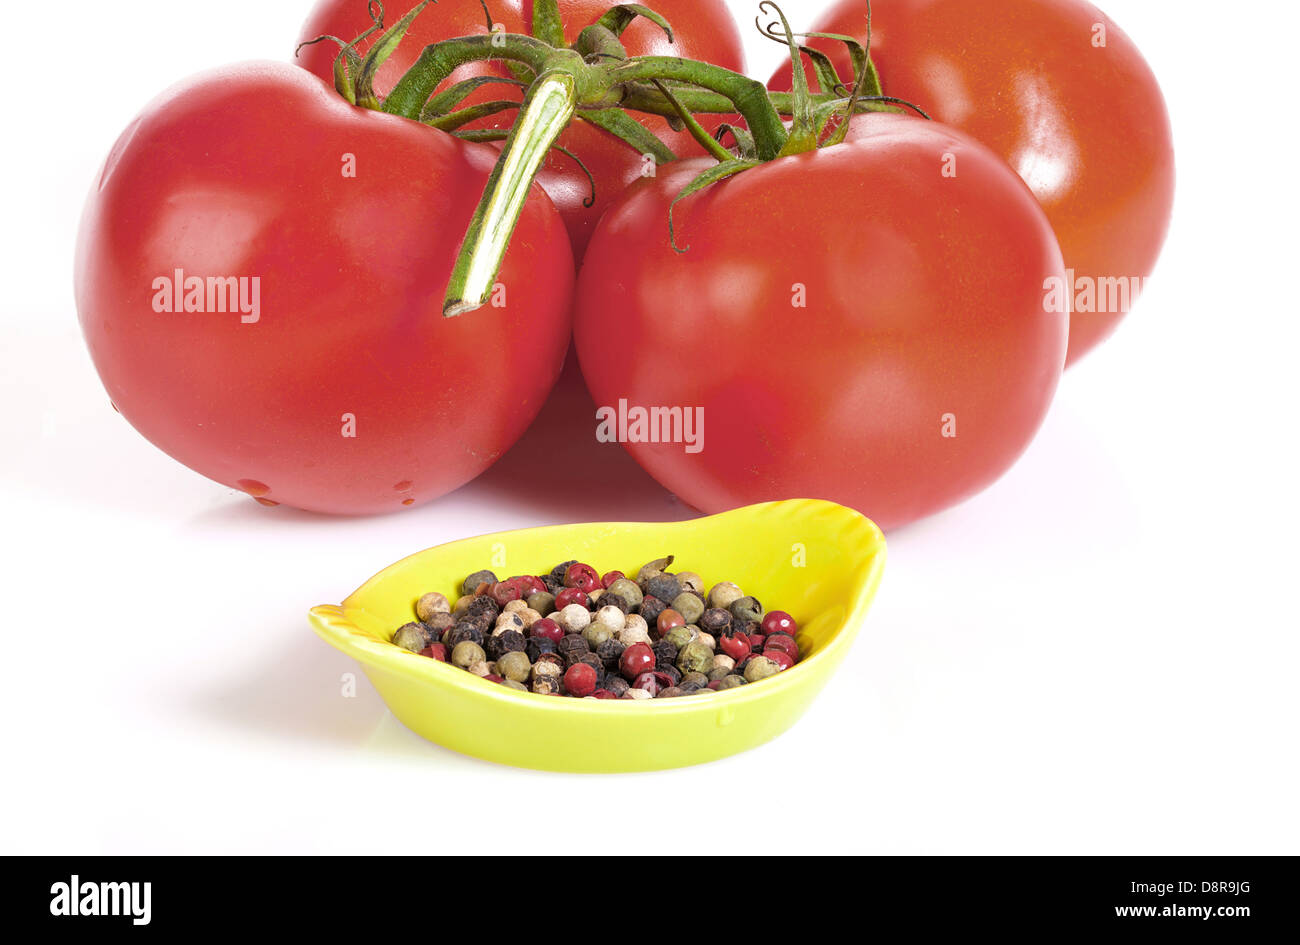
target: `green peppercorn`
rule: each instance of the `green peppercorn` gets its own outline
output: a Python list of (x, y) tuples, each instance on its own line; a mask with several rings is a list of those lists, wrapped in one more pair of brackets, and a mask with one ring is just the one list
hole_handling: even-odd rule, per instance
[(673, 686), (660, 691), (656, 697), (662, 699), (683, 697), (688, 693), (678, 686)]
[(610, 593), (616, 595), (629, 603), (631, 609), (638, 607), (643, 599), (643, 593), (638, 584), (624, 577), (612, 583), (608, 589)]
[(713, 651), (699, 642), (690, 642), (681, 649), (678, 655), (676, 666), (684, 673), (702, 673), (708, 670), (713, 664)]
[(528, 597), (526, 603), (529, 608), (543, 615), (548, 614), (554, 611), (555, 595), (549, 592), (536, 592)]
[(516, 691), (529, 692), (529, 688), (522, 682), (507, 678), (505, 678), (501, 684), (505, 687)]
[(451, 662), (464, 670), (477, 663), (486, 662), (486, 655), (482, 647), (472, 641), (466, 640), (456, 644), (452, 652)]
[(637, 580), (638, 583), (643, 583), (653, 576), (663, 573), (672, 563), (674, 559), (673, 555), (647, 563), (638, 571)]
[(418, 619), (422, 622), (429, 623), (429, 618), (438, 613), (450, 613), (450, 604), (444, 594), (431, 592), (422, 596), (415, 605), (415, 612)]
[(746, 685), (747, 681), (744, 677), (732, 674), (725, 676), (721, 681), (717, 691), (724, 691)]
[(392, 639), (392, 643), (402, 648), (415, 653), (419, 653), (433, 642), (433, 632), (422, 623), (408, 623), (397, 630)]
[(498, 583), (498, 578), (494, 573), (488, 570), (483, 570), (474, 573), (466, 578), (462, 585), (461, 589), (462, 595), (474, 595), (478, 587), (483, 584), (493, 585)]
[(710, 669), (707, 677), (710, 682), (723, 680), (732, 673), (734, 666), (729, 667), (718, 665)]
[(757, 622), (762, 620), (764, 613), (761, 603), (755, 597), (749, 596), (738, 599), (731, 604), (730, 611), (734, 619), (744, 623)]
[(661, 638), (672, 643), (679, 651), (694, 641), (696, 633), (695, 628), (688, 626), (679, 626), (672, 629)]
[(511, 680), (523, 682), (529, 679), (532, 669), (532, 665), (525, 653), (520, 651), (513, 651), (503, 654), (496, 664), (497, 674)]
[(613, 638), (614, 632), (607, 624), (597, 621), (588, 625), (582, 632), (582, 636), (586, 641), (590, 650), (595, 650)]
[(757, 682), (775, 675), (780, 671), (780, 667), (773, 661), (763, 656), (756, 656), (749, 659), (745, 667), (744, 674), (745, 680), (750, 683)]
[(704, 673), (695, 671), (687, 671), (683, 676), (680, 685), (684, 688), (706, 688), (710, 680)]
[(698, 596), (688, 591), (682, 591), (671, 601), (671, 608), (681, 614), (688, 624), (696, 624), (704, 614), (705, 608), (703, 603)]
[(678, 572), (676, 576), (683, 589), (692, 591), (702, 593), (704, 589), (704, 584), (702, 578), (698, 573), (689, 571)]

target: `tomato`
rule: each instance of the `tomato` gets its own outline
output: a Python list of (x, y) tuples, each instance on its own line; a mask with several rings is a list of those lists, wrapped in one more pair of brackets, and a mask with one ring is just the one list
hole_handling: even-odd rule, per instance
[[(1062, 371), (1069, 330), (1064, 306), (1051, 304), (1046, 289), (1065, 279), (1061, 255), (1047, 219), (1022, 181), (991, 151), (959, 132), (915, 118), (879, 113), (859, 118), (854, 141), (762, 165), (680, 201), (674, 216), (681, 255), (668, 245), (668, 205), (707, 162), (688, 161), (630, 189), (600, 222), (579, 277), (575, 334), (582, 370), (597, 404), (623, 416), (605, 415), (636, 459), (660, 483), (697, 509), (710, 512), (763, 501), (801, 497), (830, 499), (859, 509), (890, 529), (950, 506), (995, 481), (1026, 447), (1045, 415)], [(680, 408), (681, 425), (668, 428), (637, 412)]]
[(186, 81), (150, 104), (116, 143), (85, 209), (76, 262), (76, 303), (93, 360), (116, 407), (152, 443), (204, 475), (267, 502), (337, 514), (395, 510), (439, 497), (480, 474), (520, 436), (539, 409), (558, 375), (571, 332), (572, 258), (561, 219), (539, 187), (529, 199), (501, 276), (497, 305), (455, 320), (443, 319), (441, 309), (455, 254), (497, 157), (494, 148), (466, 143), (412, 121), (351, 107), (320, 79), (289, 65), (266, 63), (227, 68)]
[[(574, 161), (559, 151), (551, 154), (537, 178), (564, 216), (576, 257), (580, 260), (598, 219), (615, 196), (642, 176), (647, 164), (640, 154), (617, 138), (585, 122), (575, 121), (557, 143), (579, 156), (596, 181), (596, 200), (590, 208), (583, 204), (591, 197), (591, 182)], [(738, 29), (722, 0), (659, 0), (648, 5), (667, 19), (674, 29), (675, 43), (670, 43), (660, 28), (644, 18), (633, 23), (621, 37), (629, 55), (672, 55), (711, 62), (738, 72), (743, 70), (743, 51)], [(375, 91), (384, 96), (417, 58), (424, 46), (446, 39), (487, 33), (486, 18), (477, 0), (445, 0), (422, 11), (393, 55), (378, 72)], [(320, 0), (302, 31), (301, 42), (327, 33), (352, 40), (371, 25), (364, 0)], [(560, 0), (559, 5), (569, 43), (616, 4), (613, 0)], [(487, 5), (495, 20), (511, 33), (532, 33), (532, 0), (495, 0)], [(327, 42), (302, 49), (298, 63), (324, 78), (331, 79), (338, 46)], [(665, 119), (650, 115), (637, 115), (638, 119), (679, 154), (694, 153), (697, 146), (687, 133), (673, 132)], [(519, 99), (521, 94), (507, 86), (489, 85), (465, 102)], [(480, 74), (506, 74), (499, 69), (482, 63), (459, 69), (449, 82)], [(500, 119), (481, 122), (469, 127), (509, 127), (514, 114), (506, 111)]]
[[(1171, 217), (1175, 180), (1172, 137), (1167, 109), (1156, 79), (1134, 43), (1098, 9), (1082, 0), (1002, 0), (993, 6), (961, 0), (874, 0), (872, 52), (886, 93), (916, 103), (940, 121), (967, 132), (1000, 154), (1027, 182), (1047, 212), (1080, 295), (1072, 320), (1069, 359), (1071, 364), (1113, 332), (1157, 261)], [(814, 29), (851, 34), (865, 41), (866, 5), (860, 0), (841, 0)], [(843, 47), (817, 39), (812, 44), (831, 52), (842, 75), (852, 74)], [(789, 89), (789, 63), (771, 81), (770, 88)]]

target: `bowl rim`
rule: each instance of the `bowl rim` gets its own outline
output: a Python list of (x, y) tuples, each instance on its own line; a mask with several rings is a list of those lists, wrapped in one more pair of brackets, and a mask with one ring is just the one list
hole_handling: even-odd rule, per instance
[[(472, 698), (503, 700), (508, 704), (550, 713), (587, 714), (594, 712), (625, 713), (630, 712), (677, 713), (709, 711), (742, 705), (799, 686), (816, 661), (825, 662), (851, 645), (870, 608), (883, 574), (888, 552), (884, 536), (877, 525), (858, 511), (824, 500), (799, 499), (756, 504), (708, 516), (671, 522), (614, 522), (558, 524), (482, 534), (436, 545), (403, 557), (373, 575), (338, 605), (320, 605), (309, 610), (309, 619), (317, 635), (366, 666), (428, 685), (455, 689)], [(823, 648), (790, 668), (756, 684), (738, 687), (704, 698), (644, 699), (639, 700), (575, 698), (521, 692), (477, 676), (448, 663), (424, 657), (388, 642), (380, 642), (347, 617), (348, 608), (361, 609), (354, 601), (411, 560), (433, 551), (490, 538), (506, 539), (519, 534), (578, 528), (614, 529), (656, 527), (670, 529), (712, 521), (774, 512), (799, 515), (811, 512), (829, 513), (845, 519), (841, 533), (847, 555), (866, 556), (844, 617)]]

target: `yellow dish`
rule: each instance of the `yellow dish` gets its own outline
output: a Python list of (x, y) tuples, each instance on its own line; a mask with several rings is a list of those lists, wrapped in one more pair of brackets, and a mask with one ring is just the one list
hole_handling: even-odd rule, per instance
[[(376, 575), (339, 606), (320, 606), (309, 613), (314, 630), (327, 642), (355, 658), (397, 718), (420, 736), (461, 753), (512, 766), (570, 772), (625, 772), (672, 768), (707, 762), (750, 749), (783, 733), (801, 716), (843, 660), (865, 618), (881, 578), (885, 560), (885, 540), (876, 525), (855, 511), (825, 501), (795, 500), (753, 506), (710, 517), (670, 524), (581, 524), (530, 529), (463, 540), (414, 554)], [(645, 562), (676, 554), (673, 570), (696, 570), (708, 584), (731, 579), (772, 609), (787, 610), (799, 624), (800, 663), (770, 679), (724, 692), (663, 700), (593, 700), (520, 693), (452, 666), (411, 653), (388, 642), (397, 628), (414, 619), (413, 604), (423, 593), (438, 590), (455, 600), (454, 586), (467, 575), (486, 567), (501, 575), (545, 573), (563, 558), (584, 559), (603, 572), (617, 568), (633, 575)]]

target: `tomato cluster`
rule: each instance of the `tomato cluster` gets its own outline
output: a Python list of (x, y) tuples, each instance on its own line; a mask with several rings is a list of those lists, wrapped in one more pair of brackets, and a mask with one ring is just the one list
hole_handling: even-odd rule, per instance
[[(94, 362), (117, 409), (145, 436), (188, 467), (264, 502), (332, 513), (374, 513), (427, 503), (477, 476), (521, 437), (554, 387), (572, 339), (602, 423), (661, 484), (704, 512), (793, 496), (839, 500), (893, 528), (952, 505), (995, 481), (1027, 446), (1044, 418), (1066, 361), (1100, 342), (1124, 312), (1070, 308), (1078, 280), (1145, 279), (1160, 251), (1173, 197), (1173, 161), (1167, 115), (1154, 78), (1129, 39), (1083, 0), (1007, 0), (995, 10), (960, 0), (876, 0), (870, 28), (864, 1), (844, 0), (817, 27), (869, 46), (874, 68), (842, 42), (813, 38), (809, 93), (788, 66), (764, 86), (743, 77), (739, 33), (722, 0), (661, 0), (608, 12), (611, 0), (497, 0), (490, 25), (478, 0), (423, 5), (385, 34), (375, 2), (320, 0), (303, 29), (297, 65), (264, 63), (225, 68), (184, 82), (150, 104), (115, 144), (85, 208), (76, 266), (77, 307)], [(581, 118), (613, 113), (630, 127), (574, 119), (553, 139), (537, 173), (505, 183), (547, 76)], [(489, 300), (447, 308), (444, 302), (494, 238), (503, 252)], [(391, 107), (427, 75), (438, 99), (476, 82), (458, 101), (465, 121)], [(478, 231), (493, 194), (518, 193), (511, 232)], [(839, 107), (846, 113), (811, 137), (804, 103)], [(727, 153), (691, 123), (738, 125)], [(492, 37), (510, 51), (461, 55)], [(369, 30), (374, 35), (340, 55), (339, 46)], [(887, 96), (863, 93), (877, 73)], [(937, 120), (902, 114), (901, 99)], [(454, 45), (447, 70), (427, 72)]]

